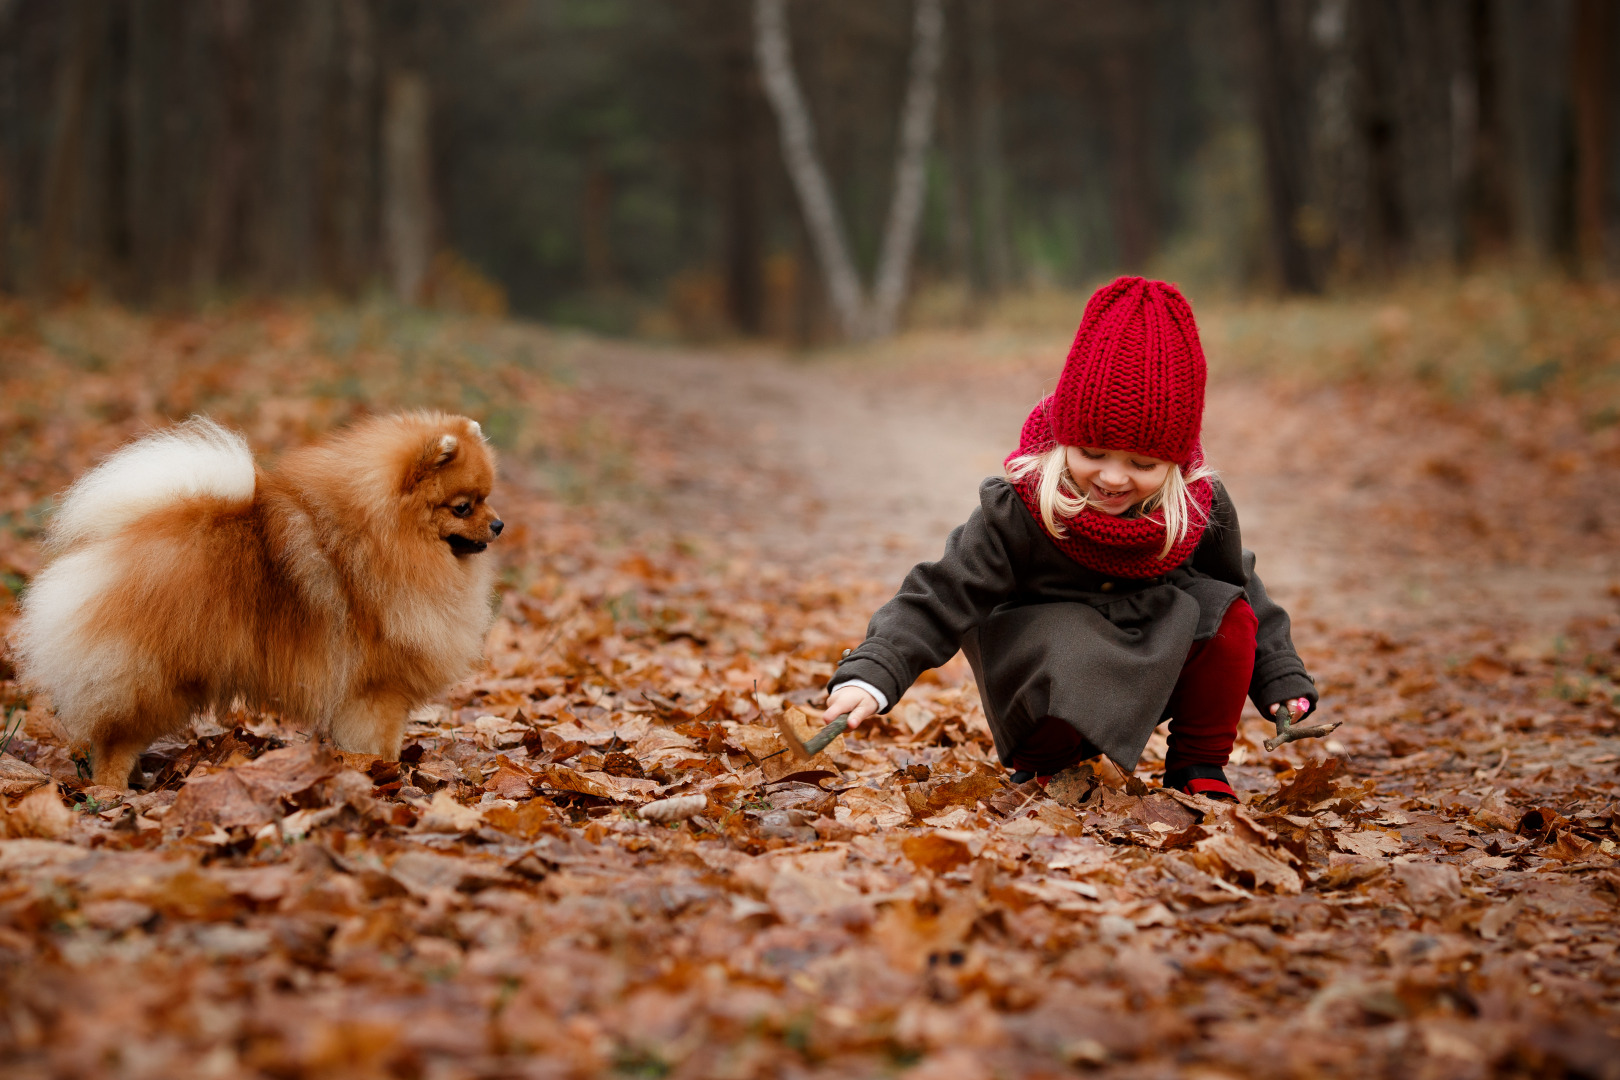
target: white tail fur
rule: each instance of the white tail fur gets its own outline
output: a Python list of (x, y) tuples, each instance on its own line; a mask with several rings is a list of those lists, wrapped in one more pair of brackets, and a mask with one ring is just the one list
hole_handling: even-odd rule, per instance
[(243, 438), (206, 418), (195, 417), (168, 430), (150, 434), (122, 448), (76, 482), (65, 494), (49, 528), (49, 546), (59, 550), (83, 542), (107, 538), (146, 514), (185, 498), (214, 497), (234, 501), (250, 501), (256, 488), (252, 453)]

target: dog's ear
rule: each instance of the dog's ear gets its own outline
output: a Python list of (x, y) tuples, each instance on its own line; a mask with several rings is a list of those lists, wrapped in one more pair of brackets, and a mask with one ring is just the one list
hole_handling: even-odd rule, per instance
[(441, 468), (446, 465), (455, 458), (459, 445), (459, 440), (452, 434), (443, 434), (429, 446), (425, 459), (427, 466), (430, 470)]
[(455, 459), (459, 448), (459, 441), (454, 435), (441, 434), (424, 443), (418, 458), (407, 477), (407, 489), (413, 488)]

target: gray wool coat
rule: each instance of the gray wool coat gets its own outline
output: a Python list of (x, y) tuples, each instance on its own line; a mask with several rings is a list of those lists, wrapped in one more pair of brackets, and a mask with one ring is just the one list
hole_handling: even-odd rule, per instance
[(947, 662), (960, 648), (972, 667), (999, 755), (1005, 764), (1044, 716), (1059, 716), (1122, 767), (1133, 769), (1154, 729), (1160, 723), (1192, 643), (1214, 636), (1231, 602), (1242, 596), (1250, 602), (1259, 622), (1251, 698), (1265, 716), (1273, 704), (1305, 696), (1315, 706), (1318, 693), (1291, 641), (1289, 615), (1269, 597), (1254, 570), (1255, 554), (1243, 548), (1237, 516), (1228, 493), (1217, 482), (1208, 526), (1192, 556), (1174, 571), (1154, 579), (1112, 578), (1083, 567), (1059, 550), (1007, 480), (988, 477), (980, 486), (980, 507), (949, 536), (943, 558), (914, 566), (895, 596), (872, 616), (864, 642), (845, 656), (828, 687), (857, 678), (881, 689), (891, 708), (923, 671)]

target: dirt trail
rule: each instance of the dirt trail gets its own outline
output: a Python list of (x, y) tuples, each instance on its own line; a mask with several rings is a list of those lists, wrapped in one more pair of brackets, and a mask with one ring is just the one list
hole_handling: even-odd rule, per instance
[[(1051, 385), (1057, 364), (1043, 361), (858, 362), (849, 358), (797, 361), (767, 354), (737, 355), (597, 345), (579, 351), (573, 361), (583, 388), (615, 400), (668, 438), (670, 482), (654, 498), (659, 517), (680, 532), (722, 534), (787, 563), (897, 579), (911, 563), (938, 554), (947, 535), (975, 507), (978, 480), (996, 472), (1030, 405)], [(1450, 551), (1445, 523), (1439, 525), (1440, 551), (1419, 555), (1390, 540), (1390, 516), (1403, 514), (1401, 498), (1422, 500), (1445, 452), (1478, 437), (1455, 423), (1423, 423), (1390, 404), (1380, 433), (1359, 434), (1370, 406), (1348, 407), (1331, 389), (1303, 392), (1252, 379), (1222, 379), (1212, 379), (1205, 426), (1205, 443), (1242, 513), (1246, 544), (1259, 553), (1261, 572), (1275, 593), (1300, 615), (1402, 633), (1461, 623), (1522, 623), (1527, 633), (1551, 633), (1577, 615), (1606, 616), (1615, 606), (1606, 589), (1620, 572), (1620, 559), (1586, 550), (1577, 558), (1534, 558), (1506, 565), (1471, 549)]]

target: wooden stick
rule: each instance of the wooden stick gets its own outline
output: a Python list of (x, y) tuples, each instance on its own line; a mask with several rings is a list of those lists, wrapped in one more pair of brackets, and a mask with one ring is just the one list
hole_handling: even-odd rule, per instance
[(1276, 735), (1265, 740), (1263, 744), (1267, 752), (1274, 751), (1283, 744), (1302, 739), (1324, 737), (1335, 730), (1341, 722), (1296, 727), (1292, 723), (1294, 715), (1293, 702), (1286, 702), (1281, 704), (1277, 713), (1273, 717), (1277, 731)]
[(801, 741), (791, 727), (784, 712), (777, 717), (777, 725), (780, 733), (787, 745), (785, 749), (766, 756), (759, 760), (764, 761), (791, 750), (800, 760), (808, 760), (823, 750), (835, 739), (848, 730), (848, 713), (841, 715), (825, 726), (807, 740)]

